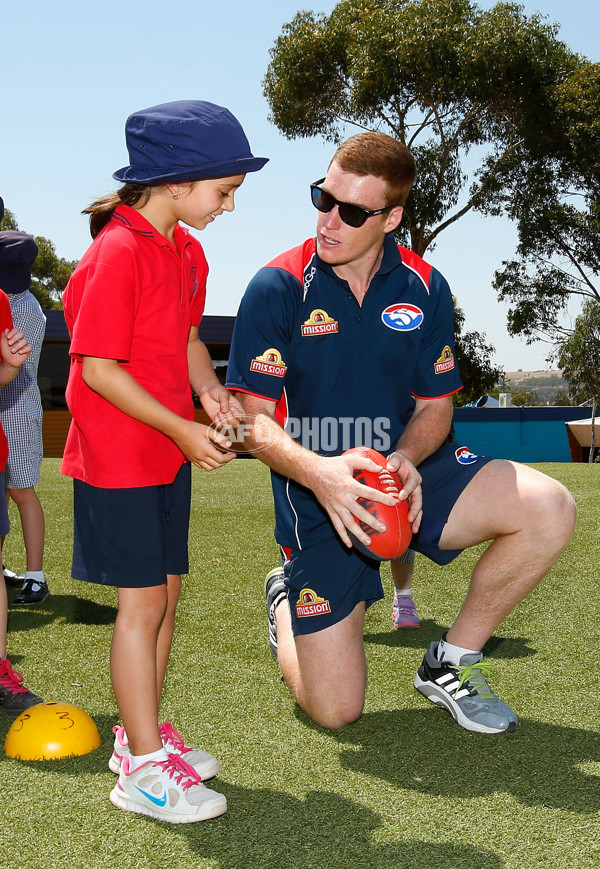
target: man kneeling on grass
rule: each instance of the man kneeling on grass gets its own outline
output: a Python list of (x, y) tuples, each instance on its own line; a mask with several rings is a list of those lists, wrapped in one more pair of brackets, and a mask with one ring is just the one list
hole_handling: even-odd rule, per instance
[[(316, 237), (285, 253), (260, 270), (248, 287), (236, 319), (227, 384), (245, 408), (246, 445), (272, 469), (277, 541), (281, 546), (283, 566), (269, 573), (266, 586), (270, 641), (286, 683), (298, 703), (317, 724), (336, 729), (357, 720), (363, 709), (367, 676), (363, 632), (366, 607), (383, 596), (378, 563), (352, 548), (349, 529), (367, 546), (370, 538), (356, 525), (355, 518), (382, 531), (356, 499), (366, 496), (364, 486), (352, 477), (353, 468), (377, 469), (370, 460), (340, 454), (357, 445), (372, 447), (388, 455), (388, 469), (399, 473), (414, 535), (410, 548), (446, 565), (463, 549), (492, 540), (475, 567), (464, 604), (447, 633), (429, 646), (415, 679), (414, 687), (437, 706), (447, 709), (462, 727), (487, 734), (516, 730), (518, 716), (489, 688), (481, 649), (503, 620), (545, 576), (571, 539), (575, 521), (574, 501), (563, 485), (529, 468), (512, 462), (481, 457), (446, 441), (452, 421), (452, 395), (461, 388), (453, 344), (453, 302), (447, 283), (438, 271), (393, 241), (416, 172), (412, 156), (404, 145), (381, 133), (361, 133), (340, 145), (324, 178), (311, 186), (312, 203), (318, 210)], [(307, 595), (324, 603), (307, 614), (302, 604)], [(391, 496), (368, 489), (368, 498), (392, 504)]]

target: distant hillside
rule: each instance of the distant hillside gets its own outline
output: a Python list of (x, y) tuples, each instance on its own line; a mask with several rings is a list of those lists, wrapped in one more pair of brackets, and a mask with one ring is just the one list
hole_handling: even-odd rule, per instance
[(505, 373), (505, 385), (506, 391), (524, 390), (533, 394), (541, 405), (553, 404), (559, 389), (563, 389), (568, 394), (568, 385), (563, 378), (561, 370), (541, 370), (539, 371), (518, 371)]

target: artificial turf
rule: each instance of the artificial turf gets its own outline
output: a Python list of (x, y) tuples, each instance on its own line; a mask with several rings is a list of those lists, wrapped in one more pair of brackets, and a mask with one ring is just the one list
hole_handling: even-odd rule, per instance
[[(579, 517), (574, 541), (542, 585), (505, 621), (485, 651), (494, 664), (493, 688), (520, 714), (520, 729), (514, 734), (487, 736), (466, 732), (414, 691), (411, 684), (426, 645), (453, 621), (479, 550), (468, 551), (444, 569), (418, 557), (414, 594), (423, 623), (420, 630), (391, 631), (391, 596), (368, 610), (365, 634), (370, 677), (364, 714), (358, 723), (333, 733), (316, 727), (296, 708), (282, 683), (266, 642), (263, 577), (278, 560), (272, 533), (272, 504), (267, 469), (257, 460), (237, 460), (215, 473), (194, 472), (194, 506), (190, 539), (192, 572), (185, 581), (162, 712), (187, 738), (220, 757), (223, 772), (211, 785), (228, 796), (229, 813), (211, 822), (174, 826), (114, 809), (107, 799), (115, 780), (107, 766), (117, 714), (108, 672), (108, 651), (116, 603), (114, 590), (78, 583), (70, 578), (71, 486), (58, 472), (59, 460), (45, 459), (39, 491), (47, 519), (46, 569), (52, 596), (38, 608), (9, 609), (9, 656), (30, 687), (46, 699), (67, 701), (83, 708), (94, 718), (102, 738), (101, 748), (79, 758), (25, 763), (0, 755), (0, 866), (4, 869), (113, 869), (198, 867), (208, 869), (528, 869), (534, 867), (581, 869), (600, 865), (600, 771), (598, 571), (600, 465), (555, 464), (536, 466), (565, 483), (578, 501)], [(25, 567), (18, 516), (12, 508), (13, 529), (5, 544), (5, 562), (16, 571)], [(0, 738), (3, 742), (11, 721), (0, 719)], [(384, 586), (390, 591), (389, 567), (384, 567)]]

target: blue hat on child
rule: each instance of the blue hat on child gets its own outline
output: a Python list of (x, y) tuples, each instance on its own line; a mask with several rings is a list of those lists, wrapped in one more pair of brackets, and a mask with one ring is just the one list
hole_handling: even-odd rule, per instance
[(38, 254), (38, 247), (33, 237), (25, 233), (11, 230), (0, 231), (0, 289), (7, 293), (14, 294), (25, 292), (31, 287), (31, 269)]
[(182, 100), (159, 105), (136, 112), (127, 119), (125, 131), (130, 164), (114, 173), (112, 177), (121, 182), (152, 183), (177, 182), (226, 177), (260, 170), (269, 158), (254, 157), (241, 125), (228, 109), (209, 102)]

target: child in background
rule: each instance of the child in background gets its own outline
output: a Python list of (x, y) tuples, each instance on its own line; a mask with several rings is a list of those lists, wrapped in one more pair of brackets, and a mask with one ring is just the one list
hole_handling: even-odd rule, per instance
[(29, 290), (31, 283), (31, 270), (38, 253), (38, 247), (33, 237), (22, 232), (6, 230), (0, 233), (0, 286), (7, 293), (14, 325), (25, 334), (32, 351), (12, 382), (0, 391), (0, 420), (9, 444), (9, 454), (5, 470), (6, 499), (12, 498), (18, 508), (26, 552), (26, 572), (22, 577), (3, 568), (7, 584), (13, 584), (17, 577), (21, 578), (22, 589), (12, 601), (13, 605), (35, 605), (44, 601), (50, 593), (43, 570), (45, 519), (43, 509), (35, 489), (40, 480), (40, 467), (43, 456), (42, 421), (42, 405), (37, 379), (37, 372), (45, 331), (46, 319), (38, 301)]
[(63, 295), (65, 315), (72, 340), (67, 402), (73, 416), (61, 471), (74, 478), (74, 547), (72, 577), (118, 587), (118, 609), (111, 649), (111, 679), (124, 727), (115, 727), (114, 751), (109, 766), (119, 777), (109, 797), (115, 806), (174, 823), (188, 823), (215, 817), (226, 811), (226, 798), (201, 783), (219, 772), (218, 760), (200, 749), (189, 748), (170, 722), (158, 723), (160, 697), (170, 651), (181, 576), (189, 571), (187, 547), (191, 481), (190, 462), (205, 470), (217, 469), (235, 457), (230, 442), (213, 428), (195, 422), (190, 384), (213, 423), (234, 423), (242, 417), (241, 407), (219, 383), (197, 329), (203, 312), (208, 268), (201, 245), (178, 221), (201, 231), (234, 205), (234, 195), (248, 172), (259, 171), (268, 160), (253, 156), (241, 125), (227, 109), (204, 101), (177, 101), (142, 110), (128, 117), (125, 134), (131, 164), (112, 175), (125, 186), (87, 208), (93, 242), (76, 269)]
[[(10, 718), (17, 718), (19, 714), (33, 705), (42, 702), (41, 698), (24, 688), (22, 675), (14, 670), (7, 656), (7, 596), (5, 583), (1, 580), (0, 585), (0, 712)], [(22, 332), (13, 327), (8, 298), (4, 292), (0, 290), (0, 388), (13, 380), (31, 352), (31, 348)], [(0, 424), (0, 485), (4, 491), (4, 471), (8, 454), (8, 444), (4, 433)], [(0, 500), (0, 536), (6, 536), (10, 526), (6, 501), (3, 496)]]
[(394, 596), (392, 610), (392, 619), (395, 629), (406, 628), (420, 628), (420, 620), (414, 604), (412, 589), (415, 555), (414, 551), (409, 548), (401, 557), (390, 562), (392, 579), (394, 583)]

